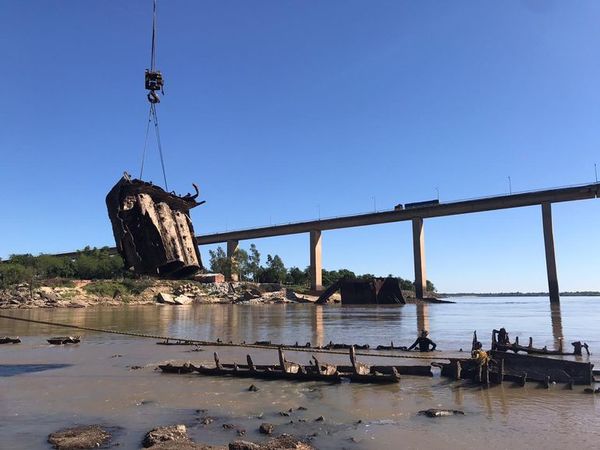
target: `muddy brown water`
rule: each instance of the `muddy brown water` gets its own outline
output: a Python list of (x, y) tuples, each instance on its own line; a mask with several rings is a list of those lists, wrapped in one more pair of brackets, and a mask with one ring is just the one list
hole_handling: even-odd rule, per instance
[[(157, 425), (185, 423), (192, 437), (199, 442), (225, 444), (237, 438), (237, 431), (223, 428), (224, 423), (246, 430), (245, 439), (262, 440), (257, 430), (262, 422), (274, 423), (277, 433), (285, 432), (303, 436), (314, 434), (312, 444), (321, 449), (478, 448), (598, 448), (600, 444), (600, 396), (585, 394), (579, 385), (571, 392), (558, 385), (546, 390), (530, 382), (524, 389), (508, 383), (488, 389), (440, 378), (437, 372), (433, 378), (404, 376), (399, 386), (307, 383), (214, 378), (195, 375), (165, 375), (153, 369), (164, 361), (212, 362), (213, 347), (195, 353), (189, 346), (157, 346), (154, 340), (82, 331), (82, 343), (70, 346), (50, 346), (44, 340), (53, 335), (74, 334), (74, 330), (0, 319), (0, 335), (20, 335), (23, 344), (0, 346), (0, 449), (49, 449), (48, 434), (68, 425), (98, 423), (117, 428), (116, 439), (122, 449), (138, 448), (145, 432)], [(593, 353), (590, 359), (600, 369), (600, 298), (582, 297), (563, 298), (560, 307), (551, 308), (546, 298), (520, 298), (458, 298), (456, 304), (391, 307), (317, 307), (310, 305), (200, 305), (180, 307), (156, 306), (46, 310), (8, 310), (15, 316), (95, 327), (200, 339), (246, 341), (269, 340), (280, 343), (311, 342), (314, 346), (334, 342), (409, 345), (420, 328), (427, 328), (443, 354), (459, 356), (459, 348), (469, 349), (473, 330), (477, 329), (484, 344), (489, 346), (491, 328), (503, 326), (525, 343), (531, 335), (536, 346), (553, 348), (560, 338), (570, 350), (570, 341), (587, 340)], [(249, 351), (257, 363), (276, 363), (276, 351), (218, 347), (222, 362), (244, 362)], [(461, 409), (466, 415), (432, 419), (418, 415), (418, 411), (430, 408)], [(307, 363), (310, 353), (287, 352), (288, 359)], [(320, 355), (321, 361), (347, 363), (347, 357)], [(363, 362), (384, 363), (401, 360), (362, 358)], [(249, 393), (249, 384), (254, 384), (261, 390)], [(201, 424), (204, 417), (214, 418), (213, 423)], [(291, 409), (289, 416), (279, 415)], [(314, 422), (321, 415), (325, 421)]]

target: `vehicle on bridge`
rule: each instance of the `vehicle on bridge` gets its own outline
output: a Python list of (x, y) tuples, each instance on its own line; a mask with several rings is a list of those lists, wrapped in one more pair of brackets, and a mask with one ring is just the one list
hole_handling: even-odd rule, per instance
[(407, 203), (404, 206), (405, 209), (414, 209), (428, 207), (434, 206), (438, 206), (440, 203), (438, 199), (423, 201), (419, 202)]

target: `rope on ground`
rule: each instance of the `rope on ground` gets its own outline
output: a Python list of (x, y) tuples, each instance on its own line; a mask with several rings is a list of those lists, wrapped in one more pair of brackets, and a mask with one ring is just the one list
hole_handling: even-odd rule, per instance
[[(240, 343), (228, 343), (217, 341), (208, 341), (148, 334), (114, 330), (60, 323), (33, 319), (23, 318), (8, 315), (0, 314), (0, 318), (12, 320), (80, 330), (137, 337), (179, 342), (195, 345), (230, 347), (237, 347), (263, 349), (275, 349), (279, 347), (291, 351), (328, 354), (348, 355), (348, 351), (330, 350), (314, 347), (298, 347), (291, 345), (278, 345), (274, 344), (268, 345)], [(371, 352), (371, 353), (357, 351), (355, 355), (373, 357), (407, 359), (438, 360), (449, 360), (449, 357), (440, 356), (402, 355)]]

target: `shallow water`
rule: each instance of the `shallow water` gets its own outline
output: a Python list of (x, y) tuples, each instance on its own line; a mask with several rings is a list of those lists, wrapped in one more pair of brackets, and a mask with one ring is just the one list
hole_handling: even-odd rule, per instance
[[(202, 377), (197, 375), (164, 375), (153, 369), (166, 360), (204, 362), (212, 361), (212, 347), (196, 353), (184, 346), (156, 346), (154, 340), (88, 332), (83, 333), (81, 344), (63, 347), (46, 345), (45, 338), (54, 335), (73, 334), (73, 330), (0, 319), (0, 335), (21, 335), (22, 345), (0, 345), (0, 448), (23, 449), (50, 448), (46, 441), (48, 433), (73, 424), (99, 423), (120, 427), (115, 438), (122, 448), (138, 448), (144, 433), (156, 425), (186, 423), (192, 437), (201, 442), (224, 444), (237, 438), (235, 430), (224, 430), (222, 425), (229, 422), (247, 430), (246, 439), (261, 440), (256, 428), (264, 421), (276, 424), (276, 431), (305, 436), (317, 432), (312, 444), (322, 449), (400, 448), (595, 448), (600, 437), (600, 396), (582, 394), (583, 386), (569, 392), (558, 385), (546, 390), (530, 383), (523, 389), (508, 383), (487, 390), (464, 383), (456, 383), (439, 377), (427, 378), (404, 376), (399, 386), (375, 386), (350, 384), (332, 385)], [(546, 297), (521, 298), (458, 298), (455, 304), (409, 305), (398, 307), (319, 307), (301, 304), (275, 305), (198, 305), (186, 307), (152, 306), (48, 310), (25, 310), (3, 311), (18, 316), (95, 327), (198, 339), (243, 341), (270, 340), (274, 342), (321, 345), (330, 342), (409, 345), (420, 329), (427, 328), (443, 353), (459, 356), (459, 348), (470, 349), (472, 330), (478, 330), (479, 338), (487, 347), (491, 328), (506, 327), (512, 338), (518, 335), (524, 344), (531, 335), (535, 346), (553, 348), (562, 338), (568, 351), (573, 340), (585, 340), (593, 351), (590, 360), (600, 366), (600, 331), (597, 325), (600, 298), (563, 297), (560, 308), (551, 308)], [(431, 419), (417, 415), (419, 410), (437, 407), (465, 410), (466, 416)], [(246, 349), (218, 347), (221, 360), (244, 362)], [(276, 351), (249, 350), (258, 364), (276, 362)], [(287, 352), (289, 360), (307, 363), (310, 353)], [(322, 361), (347, 363), (345, 356), (320, 356)], [(216, 418), (210, 425), (201, 425), (199, 419), (207, 415)], [(247, 392), (250, 383), (260, 387), (257, 393)], [(289, 418), (278, 414), (292, 408)], [(313, 422), (320, 414), (326, 418), (324, 422)], [(133, 365), (143, 366), (142, 370), (130, 370)]]

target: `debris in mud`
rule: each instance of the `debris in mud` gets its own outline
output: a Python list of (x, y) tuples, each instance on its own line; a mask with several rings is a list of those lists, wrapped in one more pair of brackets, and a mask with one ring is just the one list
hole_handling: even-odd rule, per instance
[(112, 436), (108, 431), (97, 425), (88, 425), (64, 429), (50, 434), (47, 441), (55, 448), (59, 450), (89, 449), (99, 447), (109, 442)]
[(443, 409), (439, 409), (431, 408), (431, 409), (419, 411), (418, 415), (424, 415), (431, 418), (458, 415), (462, 415), (466, 414), (462, 411), (458, 410)]
[(600, 388), (595, 389), (591, 388), (585, 388), (584, 391), (585, 393), (594, 394), (599, 394), (600, 392)]
[(203, 417), (198, 419), (202, 425), (208, 425), (214, 422), (214, 418), (210, 417), (206, 416), (208, 417)]
[(224, 447), (218, 447), (202, 444), (195, 443), (188, 437), (185, 425), (180, 424), (171, 426), (157, 427), (147, 433), (142, 443), (145, 448), (151, 448), (154, 450), (224, 450)]
[(178, 196), (150, 183), (135, 179), (125, 174), (107, 194), (106, 203), (118, 252), (122, 257), (127, 267), (133, 268), (137, 273), (155, 275), (168, 278), (185, 278), (193, 275), (203, 268), (193, 228), (189, 214), (189, 210), (203, 203), (196, 201), (198, 190), (194, 184), (197, 193), (183, 196)]
[(251, 442), (238, 440), (229, 444), (229, 450), (280, 450), (284, 449), (289, 450), (314, 450), (314, 447), (299, 439), (291, 435), (283, 434), (262, 444), (258, 444)]
[(265, 434), (270, 435), (273, 433), (274, 429), (274, 425), (269, 423), (262, 423), (259, 428), (259, 432), (262, 434)]

